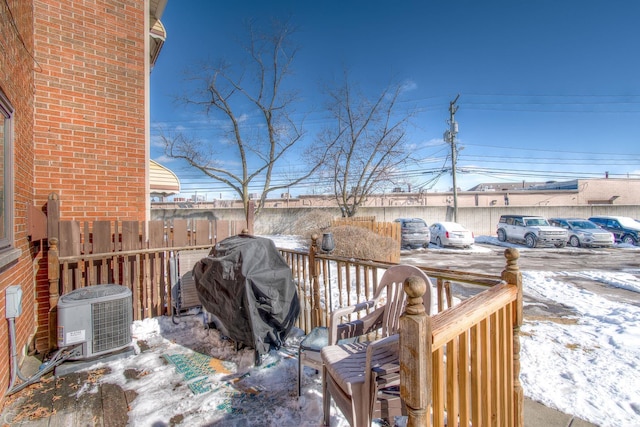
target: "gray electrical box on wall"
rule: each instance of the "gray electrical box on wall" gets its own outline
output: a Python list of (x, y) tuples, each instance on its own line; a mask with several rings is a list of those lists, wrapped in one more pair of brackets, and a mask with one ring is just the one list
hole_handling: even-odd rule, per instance
[(6, 305), (5, 316), (7, 319), (11, 318), (15, 318), (21, 315), (22, 309), (22, 291), (20, 285), (14, 285), (6, 288)]

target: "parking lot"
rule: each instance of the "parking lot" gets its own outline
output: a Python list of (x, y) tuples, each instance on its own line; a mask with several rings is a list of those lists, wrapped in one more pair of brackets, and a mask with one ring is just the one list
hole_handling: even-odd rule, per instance
[[(486, 236), (477, 236), (475, 245), (470, 249), (442, 249), (432, 245), (425, 249), (405, 250), (401, 251), (401, 262), (437, 268), (446, 268), (465, 271), (473, 271), (488, 274), (499, 275), (506, 265), (504, 250), (508, 247), (516, 247), (520, 253), (518, 264), (522, 272), (535, 271), (556, 272), (562, 276), (562, 281), (590, 291), (615, 301), (623, 301), (640, 307), (640, 294), (636, 291), (613, 286), (594, 278), (598, 272), (609, 275), (613, 273), (623, 273), (633, 276), (640, 284), (640, 247), (622, 244), (609, 248), (540, 248), (530, 249), (523, 245), (501, 242), (496, 237)], [(560, 304), (538, 303), (535, 297), (528, 295), (525, 281), (525, 315), (558, 317), (573, 314)], [(456, 290), (462, 294), (475, 293), (474, 288), (460, 287)], [(589, 274), (580, 274), (580, 272), (589, 272)], [(565, 274), (571, 272), (578, 274)]]

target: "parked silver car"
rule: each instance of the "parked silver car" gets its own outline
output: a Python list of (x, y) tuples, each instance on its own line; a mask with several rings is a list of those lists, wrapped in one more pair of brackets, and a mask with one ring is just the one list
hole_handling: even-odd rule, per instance
[(613, 246), (615, 240), (613, 234), (603, 229), (596, 224), (586, 219), (574, 218), (551, 218), (549, 221), (551, 225), (561, 227), (566, 229), (568, 233), (568, 243), (574, 247), (609, 247)]

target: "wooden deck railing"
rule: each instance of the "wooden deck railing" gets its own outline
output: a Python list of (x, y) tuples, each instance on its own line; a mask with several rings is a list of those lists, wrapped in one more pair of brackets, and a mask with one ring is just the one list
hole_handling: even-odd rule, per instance
[[(371, 299), (378, 280), (387, 268), (395, 263), (359, 260), (320, 253), (317, 238), (312, 240), (309, 252), (279, 248), (280, 253), (291, 267), (293, 276), (296, 283), (302, 311), (299, 327), (308, 332), (315, 326), (327, 326), (331, 311), (337, 308), (355, 304)], [(445, 269), (424, 267), (419, 266), (436, 283), (436, 309), (432, 313), (440, 312), (453, 305), (453, 297), (450, 283), (474, 284), (489, 287), (502, 283), (502, 279), (498, 276)]]
[[(448, 426), (522, 426), (522, 390), (519, 380), (519, 329), (522, 322), (522, 278), (517, 266), (518, 251), (506, 249), (507, 266), (500, 277), (490, 275), (421, 267), (435, 283), (436, 309), (428, 316), (410, 301), (421, 303), (421, 295), (408, 294), (410, 302), (401, 327), (401, 394), (409, 411), (409, 426), (444, 426), (446, 418)], [(139, 319), (166, 314), (171, 304), (167, 278), (167, 264), (171, 251), (203, 248), (211, 245), (147, 249), (58, 257), (56, 241), (51, 240), (49, 253), (50, 299), (54, 308), (59, 293), (66, 293), (76, 287), (108, 282), (129, 285), (133, 291), (134, 317)], [(361, 302), (371, 298), (378, 279), (391, 264), (342, 258), (320, 253), (315, 239), (308, 252), (283, 249), (278, 249), (291, 268), (301, 305), (301, 314), (296, 325), (307, 332), (316, 326), (327, 326), (329, 313), (336, 308)], [(485, 290), (454, 305), (451, 283), (483, 285)]]
[(407, 406), (409, 415), (408, 426), (488, 426), (523, 427), (523, 394), (520, 382), (519, 332), (522, 321), (522, 278), (517, 266), (518, 250), (506, 249), (507, 266), (502, 275), (502, 282), (455, 306), (430, 317), (421, 306), (423, 290), (408, 283), (404, 286), (409, 298), (407, 310), (401, 321), (400, 337), (401, 395)]

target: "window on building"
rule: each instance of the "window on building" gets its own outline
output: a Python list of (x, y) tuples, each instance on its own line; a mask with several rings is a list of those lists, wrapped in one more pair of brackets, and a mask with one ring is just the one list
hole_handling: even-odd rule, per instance
[(14, 110), (2, 92), (0, 92), (0, 199), (0, 252), (13, 248), (13, 168), (13, 130)]

